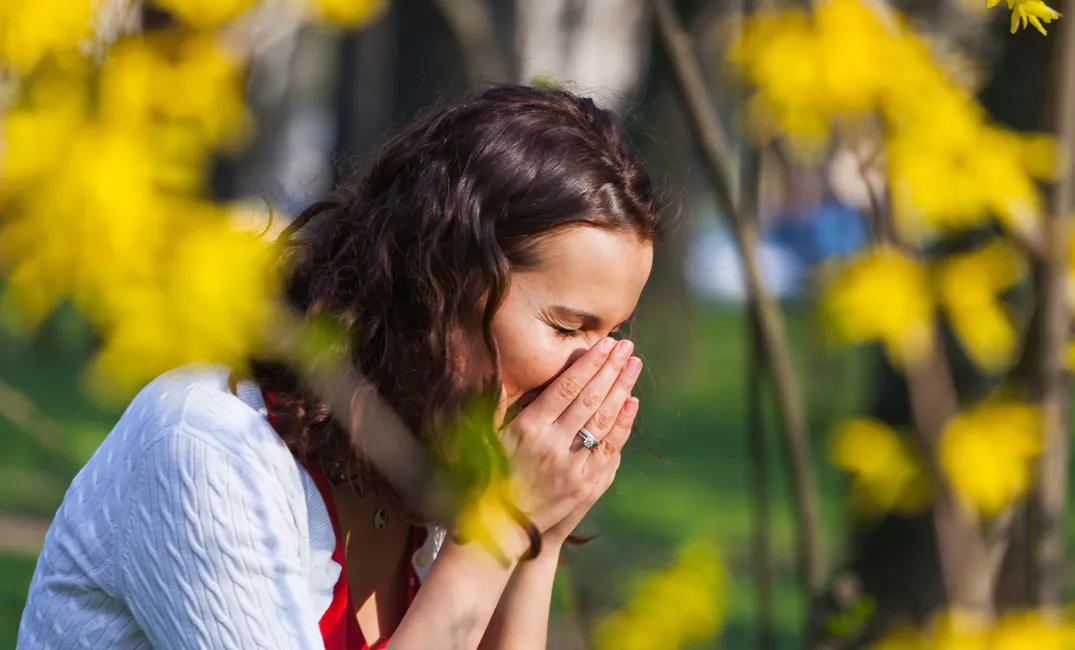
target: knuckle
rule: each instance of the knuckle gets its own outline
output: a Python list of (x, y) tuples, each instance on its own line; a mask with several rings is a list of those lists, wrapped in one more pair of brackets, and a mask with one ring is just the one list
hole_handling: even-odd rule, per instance
[(558, 385), (558, 391), (560, 396), (566, 399), (573, 399), (578, 396), (582, 389), (581, 385), (575, 380), (569, 377), (565, 377)]
[(588, 410), (597, 408), (601, 403), (601, 396), (592, 392), (585, 392), (580, 399), (582, 405)]
[(589, 490), (588, 486), (575, 484), (570, 488), (569, 493), (570, 498), (575, 501), (580, 501), (586, 499), (588, 496)]
[(608, 429), (615, 419), (604, 410), (600, 409), (594, 413), (593, 418), (595, 429), (604, 430)]

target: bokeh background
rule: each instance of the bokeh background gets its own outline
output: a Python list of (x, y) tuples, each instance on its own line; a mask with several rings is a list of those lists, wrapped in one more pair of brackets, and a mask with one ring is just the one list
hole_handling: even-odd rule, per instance
[[(803, 647), (809, 611), (819, 611), (832, 648), (862, 646), (877, 637), (882, 621), (921, 620), (944, 601), (930, 513), (863, 513), (852, 504), (850, 475), (831, 464), (834, 433), (848, 417), (873, 417), (903, 428), (911, 422), (907, 385), (881, 345), (829, 346), (818, 306), (819, 280), (830, 261), (861, 252), (871, 245), (870, 185), (884, 184), (884, 174), (863, 173), (859, 152), (839, 141), (794, 160), (764, 154), (757, 165), (757, 252), (764, 285), (782, 306), (794, 373), (802, 387), (819, 503), (816, 519), (829, 570), (813, 603), (798, 581), (792, 483), (772, 386), (755, 346), (747, 283), (724, 201), (715, 193), (652, 13), (646, 0), (388, 0), (383, 7), (372, 7), (351, 24), (296, 20), (285, 8), (263, 11), (244, 37), (251, 55), (241, 91), (250, 115), (239, 144), (216, 148), (208, 168), (206, 194), (253, 223), (279, 228), (369, 155), (390, 130), (437, 101), (500, 81), (565, 86), (619, 113), (668, 205), (669, 228), (640, 308), (634, 336), (646, 364), (641, 395), (642, 420), (614, 486), (585, 524), (598, 538), (569, 553), (557, 587), (551, 648), (587, 647), (597, 623), (637, 598), (639, 578), (671, 567), (685, 540), (709, 540), (719, 549), (722, 567), (719, 593), (701, 598), (672, 588), (662, 606), (675, 610), (703, 606), (701, 630), (690, 638), (691, 648)], [(0, 332), (0, 648), (12, 647), (39, 545), (67, 486), (118, 418), (123, 404), (102, 402), (86, 390), (85, 369), (104, 344), (98, 327), (80, 308), (66, 300), (31, 332)], [(1054, 22), (1048, 37), (1030, 29), (1009, 35), (1007, 11), (989, 11), (977, 0), (901, 0), (890, 3), (946, 57), (952, 74), (1001, 126), (1021, 131), (1053, 130), (1062, 35)], [(736, 0), (690, 0), (670, 3), (692, 43), (713, 108), (727, 129), (731, 179), (738, 184), (752, 146), (744, 136), (744, 85), (728, 70), (728, 52), (749, 7)], [(949, 363), (962, 395), (982, 395), (994, 384), (947, 334)], [(155, 6), (131, 5), (125, 19), (144, 29), (165, 29), (178, 22), (165, 3)], [(1017, 566), (1004, 572), (1000, 600), (1021, 601), (1022, 577)], [(6, 75), (4, 89), (18, 88), (18, 75)], [(1067, 594), (1075, 575), (1062, 569)], [(1064, 539), (1075, 534), (1069, 516)]]

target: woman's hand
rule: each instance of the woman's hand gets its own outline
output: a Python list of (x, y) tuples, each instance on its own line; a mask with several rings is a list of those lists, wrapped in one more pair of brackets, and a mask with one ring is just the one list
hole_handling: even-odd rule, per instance
[[(631, 356), (633, 344), (608, 338), (595, 345), (558, 377), (504, 429), (502, 439), (511, 462), (512, 494), (518, 507), (527, 514), (548, 543), (559, 546), (588, 510), (610, 486), (620, 461), (620, 453), (629, 436), (639, 404), (630, 394), (641, 368), (641, 361)], [(578, 433), (584, 426), (600, 443), (592, 450), (584, 448)]]

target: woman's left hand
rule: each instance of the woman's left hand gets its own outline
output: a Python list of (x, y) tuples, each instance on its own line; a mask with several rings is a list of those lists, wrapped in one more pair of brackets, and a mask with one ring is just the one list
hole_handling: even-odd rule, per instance
[[(592, 450), (581, 449), (579, 453), (590, 453), (614, 455), (617, 468), (621, 451), (629, 436), (638, 412), (639, 399), (630, 395), (641, 370), (642, 361), (633, 356), (624, 367), (601, 407), (585, 426), (601, 443)], [(602, 490), (597, 491), (594, 497), (582, 503), (564, 519), (544, 532), (542, 536), (542, 552), (558, 553), (564, 542), (573, 532), (586, 514), (611, 484), (610, 480)], [(581, 445), (581, 441), (576, 439), (576, 444)], [(616, 441), (612, 445), (607, 441)]]

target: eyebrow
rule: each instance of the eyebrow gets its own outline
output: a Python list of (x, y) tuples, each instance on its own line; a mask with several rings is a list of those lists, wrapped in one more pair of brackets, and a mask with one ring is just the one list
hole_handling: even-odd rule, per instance
[[(596, 328), (601, 328), (604, 322), (602, 318), (594, 314), (578, 309), (561, 305), (550, 306), (550, 311), (556, 312), (559, 316), (577, 319)], [(628, 324), (635, 318), (633, 313), (627, 319), (615, 327), (610, 329), (616, 330)]]

